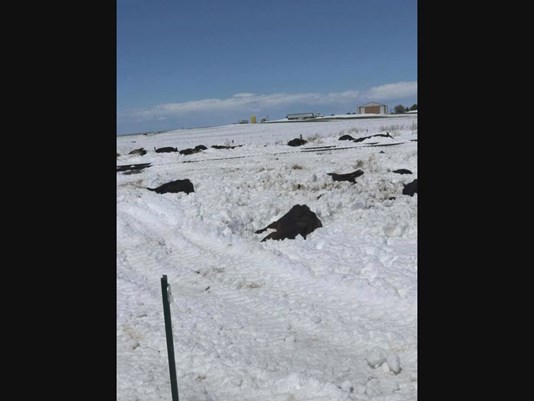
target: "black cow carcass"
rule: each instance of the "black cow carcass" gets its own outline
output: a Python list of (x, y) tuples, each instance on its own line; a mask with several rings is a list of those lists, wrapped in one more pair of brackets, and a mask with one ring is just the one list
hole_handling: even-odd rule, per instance
[(286, 145), (294, 147), (301, 146), (307, 143), (307, 141), (301, 138), (297, 138), (290, 140)]
[(401, 174), (413, 174), (410, 170), (406, 169), (399, 169), (391, 171), (394, 173)]
[(154, 147), (155, 152), (158, 153), (167, 153), (176, 152), (179, 150), (175, 147), (166, 147), (156, 148)]
[(159, 194), (184, 192), (188, 194), (195, 191), (193, 185), (189, 179), (184, 179), (182, 180), (177, 180), (166, 183), (156, 188), (147, 188), (148, 190), (153, 191)]
[(212, 145), (211, 147), (215, 149), (235, 149), (233, 148), (244, 146), (242, 145), (236, 145), (232, 146), (228, 145)]
[(201, 152), (202, 150), (206, 150), (207, 148), (203, 145), (198, 145), (194, 148), (187, 148), (179, 151), (180, 154), (185, 155), (189, 155)]
[(412, 196), (416, 193), (418, 192), (418, 186), (417, 179), (416, 179), (411, 182), (405, 185), (404, 186), (402, 193), (402, 194)]
[(366, 137), (362, 137), (360, 138), (354, 139), (354, 142), (361, 142), (367, 139), (375, 137), (381, 137), (394, 138), (389, 134), (390, 133), (386, 131), (386, 134), (379, 134), (371, 135)]
[(328, 173), (326, 174), (332, 177), (333, 181), (348, 181), (354, 183), (356, 182), (355, 179), (360, 176), (364, 174), (364, 172), (360, 169), (353, 171), (355, 172), (344, 174)]
[(355, 139), (350, 135), (346, 134), (342, 136), (337, 140), (348, 140), (352, 141)]
[(275, 229), (276, 231), (271, 233), (261, 240), (262, 243), (268, 239), (278, 240), (289, 239), (294, 239), (299, 233), (305, 240), (307, 235), (314, 231), (317, 228), (322, 227), (322, 223), (314, 212), (311, 211), (307, 205), (298, 205), (298, 204), (289, 209), (291, 210), (278, 220), (270, 224), (266, 227), (255, 232), (257, 234), (261, 233), (269, 229)]
[(139, 149), (135, 149), (129, 152), (130, 155), (138, 155), (142, 156), (146, 154), (148, 152), (143, 148), (137, 148)]
[(180, 154), (183, 155), (190, 155), (196, 153), (198, 153), (198, 151), (192, 148), (187, 148), (179, 151)]

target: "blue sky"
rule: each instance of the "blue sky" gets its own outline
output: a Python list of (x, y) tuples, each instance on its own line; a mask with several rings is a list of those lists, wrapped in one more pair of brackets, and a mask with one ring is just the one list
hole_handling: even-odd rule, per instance
[(417, 0), (273, 0), (258, 2), (251, 0), (117, 0), (117, 134), (231, 124), (255, 115), (258, 120), (283, 118), (289, 113), (315, 111), (325, 115), (355, 112), (358, 106), (370, 101), (377, 101), (393, 108), (398, 103), (408, 107), (417, 102)]

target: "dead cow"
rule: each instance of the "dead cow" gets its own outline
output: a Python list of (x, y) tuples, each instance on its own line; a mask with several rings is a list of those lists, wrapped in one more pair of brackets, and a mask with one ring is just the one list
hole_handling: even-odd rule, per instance
[(386, 134), (377, 134), (365, 137), (361, 137), (361, 138), (354, 139), (354, 142), (361, 142), (367, 139), (374, 137), (388, 137), (393, 139), (393, 138), (386, 130)]
[(226, 145), (213, 145), (210, 147), (217, 149), (235, 149), (233, 148), (244, 146), (242, 145), (236, 145), (232, 146)]
[(402, 174), (413, 174), (410, 170), (404, 169), (396, 169), (398, 170), (393, 170), (393, 173)]
[(261, 240), (262, 243), (268, 239), (281, 240), (286, 238), (293, 239), (299, 234), (305, 239), (307, 235), (314, 231), (317, 228), (322, 227), (322, 224), (315, 213), (311, 211), (307, 205), (298, 205), (298, 204), (290, 208), (292, 209), (278, 220), (270, 224), (266, 227), (255, 232), (257, 234), (261, 233), (269, 229), (275, 229), (276, 231), (271, 233)]
[(328, 173), (326, 174), (332, 176), (333, 181), (348, 181), (354, 183), (356, 182), (355, 179), (360, 176), (364, 174), (364, 172), (360, 169), (353, 171), (355, 172), (344, 174)]
[(338, 139), (341, 140), (348, 140), (353, 141), (354, 139), (353, 137), (347, 134), (342, 136)]
[(156, 148), (154, 147), (155, 152), (158, 153), (164, 153), (177, 152), (178, 150), (177, 148), (173, 147), (166, 147)]
[(289, 146), (295, 147), (303, 145), (307, 143), (307, 141), (301, 138), (296, 138), (291, 140), (286, 144)]
[(159, 194), (184, 192), (188, 194), (195, 191), (193, 185), (189, 179), (184, 179), (182, 180), (177, 180), (166, 183), (156, 188), (147, 188), (148, 190), (153, 191)]
[(200, 152), (200, 151), (208, 149), (203, 145), (198, 145), (194, 148), (190, 148), (184, 149), (179, 151), (180, 154), (185, 155), (189, 155)]
[(418, 188), (417, 179), (416, 179), (411, 182), (405, 185), (404, 186), (402, 193), (402, 194), (412, 196), (416, 193), (418, 192)]
[(135, 149), (128, 153), (132, 155), (133, 155), (137, 154), (141, 156), (145, 155), (148, 152), (143, 148), (137, 148), (139, 149)]

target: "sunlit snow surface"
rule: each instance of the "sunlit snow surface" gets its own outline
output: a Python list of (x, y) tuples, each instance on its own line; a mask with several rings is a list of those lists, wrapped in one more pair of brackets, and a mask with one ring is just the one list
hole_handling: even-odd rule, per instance
[[(417, 115), (392, 118), (351, 120), (330, 122), (251, 124), (174, 131), (160, 134), (117, 137), (117, 165), (151, 162), (151, 166), (135, 174), (117, 173), (117, 401), (171, 400), (171, 393), (160, 280), (166, 274), (174, 296), (171, 306), (179, 396), (182, 401), (234, 400), (247, 401), (347, 400), (414, 401), (417, 397), (417, 196), (402, 195), (403, 185), (417, 178)], [(271, 230), (258, 234), (253, 233), (284, 215), (294, 204), (307, 204), (324, 225), (302, 239), (260, 242)], [(159, 194), (146, 190), (174, 180), (187, 178), (194, 184), (195, 193)], [(154, 147), (191, 148), (202, 144), (209, 149), (186, 157), (177, 153), (154, 153)], [(358, 169), (365, 171), (354, 183), (333, 181), (326, 173), (349, 173)], [(337, 140), (346, 133), (355, 138), (387, 133), (394, 138), (374, 137), (359, 143)], [(287, 147), (287, 141), (301, 136), (310, 142), (300, 147)], [(145, 156), (127, 155), (131, 150), (143, 147), (149, 152)], [(244, 145), (233, 149), (211, 149), (211, 145)], [(414, 173), (402, 175), (391, 172), (402, 167)]]

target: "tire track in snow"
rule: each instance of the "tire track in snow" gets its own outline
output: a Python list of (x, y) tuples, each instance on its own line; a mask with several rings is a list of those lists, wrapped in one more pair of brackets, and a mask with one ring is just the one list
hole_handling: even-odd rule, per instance
[[(353, 299), (343, 301), (340, 296), (346, 289), (338, 285), (327, 287), (300, 263), (295, 265), (284, 255), (273, 255), (269, 249), (263, 249), (258, 259), (259, 244), (230, 247), (218, 237), (201, 235), (197, 231), (183, 230), (171, 226), (171, 222), (161, 221), (161, 209), (152, 206), (149, 213), (132, 213), (145, 217), (137, 223), (144, 224), (144, 231), (151, 240), (150, 252), (134, 243), (132, 247), (125, 247), (123, 251), (130, 266), (139, 268), (139, 272), (154, 271), (153, 281), (155, 290), (149, 291), (155, 299), (159, 299), (159, 275), (165, 267), (188, 266), (188, 268), (172, 270), (170, 282), (178, 305), (182, 299), (180, 292), (184, 293), (183, 302), (195, 294), (197, 301), (194, 308), (215, 308), (214, 303), (231, 311), (241, 311), (236, 315), (228, 315), (218, 309), (213, 309), (212, 316), (226, 316), (228, 321), (242, 322), (241, 326), (229, 327), (230, 335), (222, 335), (220, 344), (205, 344), (206, 339), (185, 338), (181, 348), (184, 353), (203, 355), (210, 362), (200, 362), (194, 359), (185, 367), (209, 370), (213, 376), (217, 370), (208, 368), (219, 361), (226, 366), (218, 377), (220, 381), (238, 369), (255, 367), (265, 374), (274, 375), (280, 380), (289, 373), (289, 366), (301, 366), (307, 371), (316, 371), (305, 375), (318, 377), (322, 383), (332, 381), (332, 374), (324, 373), (324, 360), (336, 361), (328, 368), (334, 371), (337, 365), (343, 366), (344, 371), (336, 374), (344, 377), (351, 372), (350, 360), (357, 361), (358, 370), (365, 369), (363, 359), (367, 346), (357, 336), (370, 331), (383, 332), (381, 322), (387, 309), (352, 305)], [(354, 315), (360, 325), (365, 324), (366, 329), (349, 331), (330, 336), (327, 330), (317, 330), (318, 324), (327, 323), (332, 327), (354, 327)], [(229, 338), (233, 336), (241, 336), (238, 342), (246, 344), (247, 354), (253, 349), (257, 351), (248, 357), (239, 352), (225, 351), (233, 342)], [(308, 346), (311, 342), (318, 353), (314, 361), (307, 355), (299, 362), (299, 343)], [(205, 321), (200, 323), (210, 325), (206, 330), (214, 330), (225, 322), (213, 322), (205, 315)], [(146, 279), (139, 275), (139, 290), (146, 291)], [(261, 340), (251, 338), (256, 333), (268, 333)], [(210, 294), (201, 291), (205, 284), (211, 285)], [(273, 366), (264, 361), (273, 359), (278, 362)], [(181, 319), (178, 307), (177, 321), (186, 324)], [(194, 313), (198, 325), (198, 309)], [(343, 315), (335, 311), (339, 309), (344, 310)], [(209, 303), (211, 293), (215, 294)], [(247, 325), (254, 328), (247, 331)]]
[[(244, 321), (248, 323), (235, 329), (243, 337), (247, 336), (246, 325), (254, 326), (250, 333), (269, 333), (269, 339), (257, 340), (264, 345), (255, 344), (255, 348), (258, 352), (256, 359), (261, 365), (262, 355), (272, 354), (278, 348), (282, 350), (276, 359), (279, 363), (271, 369), (283, 375), (284, 367), (294, 366), (298, 359), (298, 346), (290, 345), (295, 342), (306, 344), (312, 343), (317, 352), (316, 365), (310, 364), (310, 357), (306, 356), (302, 362), (303, 367), (321, 372), (324, 367), (324, 356), (328, 354), (328, 359), (337, 361), (329, 368), (335, 369), (339, 364), (343, 365), (346, 372), (350, 372), (347, 361), (350, 354), (360, 369), (365, 369), (364, 356), (369, 347), (366, 342), (383, 343), (387, 341), (387, 336), (381, 339), (379, 333), (384, 332), (383, 321), (385, 317), (392, 327), (397, 323), (401, 329), (406, 327), (406, 319), (400, 311), (391, 310), (391, 306), (359, 308), (340, 303), (336, 296), (340, 291), (340, 287), (334, 287), (329, 290), (336, 295), (329, 297), (322, 297), (321, 291), (325, 292), (320, 282), (314, 281), (314, 275), (308, 275), (307, 282), (302, 283), (303, 271), (293, 274), (278, 258), (266, 255), (258, 260), (245, 250), (233, 248), (229, 251), (227, 246), (192, 232), (186, 234), (193, 244), (213, 255), (216, 260), (227, 258), (235, 260), (234, 266), (249, 266), (245, 269), (240, 268), (233, 273), (225, 269), (224, 275), (233, 277), (218, 289), (213, 285), (211, 291), (218, 305), (224, 305), (230, 311), (242, 311), (236, 316), (231, 316), (228, 320)], [(328, 330), (317, 330), (319, 324), (325, 319), (329, 327), (342, 326), (356, 327), (363, 324), (365, 329), (349, 331), (345, 334), (336, 331), (335, 336), (328, 335)], [(259, 287), (243, 287), (236, 291), (235, 283), (243, 280), (251, 284), (257, 282), (258, 272), (270, 272), (263, 279), (263, 284)], [(358, 334), (363, 336), (368, 331), (377, 333), (376, 338), (361, 338), (358, 343)], [(211, 314), (217, 316), (224, 316), (224, 312), (218, 309)], [(309, 299), (315, 295), (321, 298), (313, 302)], [(339, 309), (345, 310), (343, 315), (334, 312)], [(354, 320), (353, 312), (356, 317), (357, 325), (351, 324)], [(288, 290), (281, 293), (279, 286)], [(239, 338), (240, 343), (246, 342), (245, 338)], [(235, 368), (241, 367), (239, 359)], [(220, 359), (220, 353), (213, 359)], [(338, 357), (331, 358), (336, 352)], [(249, 320), (251, 315), (255, 321)], [(322, 380), (332, 380), (327, 377)]]

